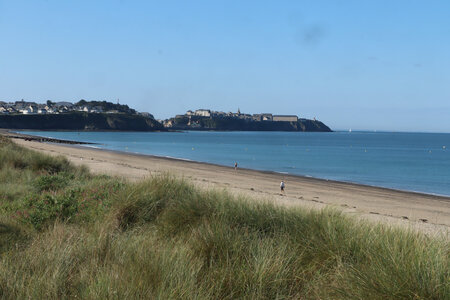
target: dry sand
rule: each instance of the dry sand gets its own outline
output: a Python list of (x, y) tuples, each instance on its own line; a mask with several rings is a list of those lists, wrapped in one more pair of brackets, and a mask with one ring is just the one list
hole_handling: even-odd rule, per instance
[[(432, 234), (439, 233), (448, 237), (450, 225), (450, 197), (443, 197), (360, 185), (266, 172), (243, 169), (234, 170), (234, 168), (202, 163), (127, 153), (121, 153), (85, 147), (43, 143), (14, 139), (16, 143), (31, 149), (53, 155), (63, 155), (76, 165), (86, 165), (93, 172), (123, 177), (135, 181), (155, 175), (167, 172), (189, 179), (196, 185), (202, 188), (225, 189), (235, 194), (247, 195), (256, 200), (267, 200), (289, 206), (301, 206), (309, 208), (322, 208), (329, 206), (339, 209), (347, 213), (366, 219), (405, 226)], [(279, 183), (283, 178), (286, 184), (285, 194), (280, 193)]]

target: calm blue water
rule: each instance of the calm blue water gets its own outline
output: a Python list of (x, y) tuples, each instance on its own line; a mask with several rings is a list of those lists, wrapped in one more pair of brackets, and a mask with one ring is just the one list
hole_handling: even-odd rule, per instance
[(335, 180), (353, 182), (398, 189), (445, 195), (450, 195), (450, 134), (426, 133), (340, 132), (328, 133), (278, 132), (194, 132), (168, 133), (112, 132), (34, 132), (25, 133), (63, 139), (100, 143), (99, 147), (107, 149), (180, 158), (231, 166), (237, 161), (240, 167), (261, 170), (268, 170)]

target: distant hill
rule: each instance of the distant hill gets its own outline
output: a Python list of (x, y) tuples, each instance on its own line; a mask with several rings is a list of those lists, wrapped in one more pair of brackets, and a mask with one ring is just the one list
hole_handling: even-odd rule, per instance
[(0, 128), (17, 129), (53, 130), (90, 130), (88, 131), (103, 130), (134, 131), (156, 131), (165, 130), (163, 126), (154, 119), (135, 114), (117, 113), (96, 113), (74, 112), (69, 113), (55, 114), (33, 114), (25, 115), (21, 114), (13, 115), (0, 115)]
[(218, 118), (214, 117), (208, 117), (194, 116), (190, 117), (182, 115), (171, 119), (170, 120), (172, 124), (171, 129), (180, 130), (209, 130), (232, 131), (300, 131), (323, 132), (330, 132), (332, 131), (328, 126), (321, 122), (316, 120), (300, 119), (296, 122), (292, 121), (291, 122), (285, 121), (265, 121), (257, 122), (249, 120), (230, 117), (222, 117)]
[(74, 104), (74, 105), (79, 107), (86, 106), (90, 108), (101, 108), (103, 112), (110, 111), (115, 111), (130, 114), (136, 114), (135, 110), (128, 107), (130, 106), (126, 105), (120, 104), (115, 104), (110, 102), (104, 101), (87, 101), (83, 99)]

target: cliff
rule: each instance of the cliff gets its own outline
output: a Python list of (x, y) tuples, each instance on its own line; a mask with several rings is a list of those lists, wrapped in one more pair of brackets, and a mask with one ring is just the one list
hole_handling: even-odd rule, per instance
[(155, 120), (138, 115), (118, 113), (114, 114), (98, 113), (70, 112), (72, 113), (53, 114), (13, 115), (0, 115), (0, 128), (17, 129), (52, 130), (86, 130), (90, 131), (97, 130), (139, 131), (152, 131), (165, 130), (161, 124)]
[(193, 117), (190, 118), (186, 116), (171, 118), (172, 124), (171, 129), (180, 130), (209, 130), (232, 131), (297, 131), (320, 132), (331, 132), (332, 130), (322, 122), (316, 120), (300, 119), (296, 122), (268, 121), (260, 121), (260, 122), (242, 119), (232, 118), (227, 117), (221, 118), (199, 117)]

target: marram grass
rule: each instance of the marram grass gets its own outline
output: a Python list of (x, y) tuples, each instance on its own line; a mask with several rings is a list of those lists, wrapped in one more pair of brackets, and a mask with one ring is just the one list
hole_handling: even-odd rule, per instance
[(327, 209), (318, 211), (279, 207), (270, 203), (235, 197), (224, 191), (200, 191), (188, 182), (167, 175), (153, 178), (139, 183), (129, 183), (113, 178), (91, 175), (87, 170), (74, 167), (63, 158), (48, 157), (22, 148), (6, 140), (1, 140), (0, 148), (0, 298), (5, 299), (215, 299), (449, 299), (450, 291), (449, 243), (447, 239), (436, 239), (411, 231), (357, 221), (336, 211)]

